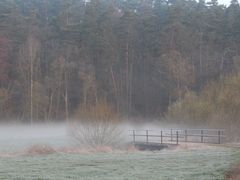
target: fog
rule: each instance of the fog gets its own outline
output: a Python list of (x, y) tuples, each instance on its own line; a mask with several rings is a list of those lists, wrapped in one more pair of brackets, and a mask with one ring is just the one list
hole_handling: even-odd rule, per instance
[(72, 140), (67, 134), (67, 129), (65, 125), (66, 124), (38, 124), (32, 126), (28, 125), (18, 124), (1, 124), (0, 127), (0, 154), (3, 153), (21, 152), (26, 151), (32, 146), (36, 145), (53, 147), (56, 148), (68, 146), (72, 146), (73, 144)]
[[(67, 137), (71, 136), (69, 132), (69, 128), (67, 124), (65, 123), (56, 123), (46, 124), (42, 123), (40, 124), (29, 125), (23, 124), (0, 124), (0, 139), (21, 139), (52, 138)], [(177, 124), (170, 124), (166, 122), (160, 122), (156, 120), (157, 121), (153, 121), (150, 123), (146, 123), (143, 121), (139, 123), (135, 122), (129, 123), (131, 122), (126, 122), (119, 124), (118, 123), (118, 128), (122, 131), (125, 137), (129, 135), (128, 131), (131, 130), (155, 130), (172, 129), (170, 128), (177, 129), (191, 128), (189, 127)], [(202, 128), (203, 126), (201, 127), (193, 127), (196, 128)]]
[(66, 125), (62, 123), (63, 124), (50, 124), (52, 125), (46, 124), (37, 124), (32, 126), (30, 125), (23, 125), (17, 124), (19, 125), (14, 124), (10, 125), (2, 124), (0, 126), (0, 139), (7, 139), (11, 138), (18, 139), (29, 138), (29, 139), (33, 138), (37, 138), (56, 137), (67, 136), (67, 130)]
[[(137, 123), (132, 120), (132, 123), (127, 121), (117, 124), (82, 124), (79, 120), (77, 124), (66, 123), (40, 124), (31, 125), (21, 124), (0, 124), (0, 157), (13, 157), (25, 155), (34, 155), (54, 153), (80, 154), (85, 153), (114, 152), (120, 152), (138, 151), (138, 147), (132, 144), (132, 142), (145, 143), (145, 142), (156, 143), (162, 142), (170, 145), (170, 148), (166, 148), (171, 150), (172, 144), (175, 149), (176, 142), (178, 145), (178, 140), (181, 141), (183, 137), (177, 140), (178, 134), (181, 136), (184, 131), (180, 130), (189, 129), (193, 129), (187, 131), (190, 133), (200, 134), (198, 128), (205, 128), (203, 127), (189, 127), (176, 124), (170, 124), (166, 122), (160, 122), (159, 120), (151, 121), (151, 123), (145, 123), (142, 121)], [(195, 138), (188, 137), (189, 142), (201, 142), (201, 138), (199, 136)], [(204, 137), (204, 142), (216, 143), (217, 138), (208, 138)], [(149, 135), (146, 141), (146, 134), (147, 133)], [(181, 142), (179, 148), (183, 148)], [(169, 133), (173, 133), (173, 135), (169, 136)], [(163, 139), (159, 138), (163, 135)], [(130, 130), (135, 130), (134, 133)], [(186, 143), (191, 146), (191, 144)]]
[[(70, 138), (67, 140), (71, 139), (70, 130), (67, 124), (66, 123), (62, 123), (46, 124), (43, 123), (41, 124), (28, 125), (24, 124), (0, 124), (0, 140), (11, 139), (17, 140), (24, 139), (43, 139), (54, 138), (63, 139)], [(171, 125), (164, 123), (155, 122), (151, 123), (124, 123), (118, 124), (118, 128), (122, 131), (122, 134), (125, 139), (129, 139), (130, 138), (129, 134), (129, 130), (137, 129), (142, 130), (157, 130), (167, 128), (175, 128), (178, 126), (176, 125)]]
[[(85, 148), (89, 145), (90, 147), (101, 146), (102, 144), (98, 144), (100, 141), (104, 146), (113, 147), (122, 147), (129, 144), (133, 139), (131, 130), (144, 130), (142, 133), (145, 133), (145, 130), (158, 130), (156, 133), (160, 132), (159, 130), (172, 129), (180, 129), (189, 128), (189, 127), (177, 125), (178, 124), (170, 124), (162, 122), (158, 120), (150, 122), (145, 124), (143, 120), (141, 124), (140, 122), (130, 123), (126, 121), (123, 123), (113, 125), (106, 128), (102, 125), (93, 125), (85, 126), (80, 123), (73, 125), (74, 129), (65, 123), (45, 124), (25, 125), (27, 124), (0, 124), (0, 152), (10, 152), (23, 150), (28, 148), (34, 145), (46, 145), (53, 148), (69, 148), (74, 147)], [(141, 138), (145, 140), (145, 136)], [(141, 140), (138, 137), (137, 140)]]

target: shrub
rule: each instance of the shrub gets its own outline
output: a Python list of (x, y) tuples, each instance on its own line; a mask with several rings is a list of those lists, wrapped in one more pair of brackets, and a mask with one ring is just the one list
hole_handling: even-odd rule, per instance
[(169, 108), (167, 116), (166, 115), (167, 119), (170, 119), (176, 121), (174, 122), (183, 123), (194, 124), (198, 123), (201, 124), (206, 121), (206, 120), (209, 116), (213, 108), (211, 103), (205, 100), (200, 98), (193, 92), (189, 92), (184, 96), (186, 97), (182, 100), (175, 103), (170, 107)]
[(71, 134), (75, 139), (79, 143), (86, 146), (91, 147), (115, 146), (121, 142), (121, 136), (122, 132), (120, 128), (119, 127), (119, 117), (112, 108), (106, 101), (101, 101), (92, 106), (81, 108), (77, 111), (76, 116), (78, 120), (72, 121), (71, 121), (69, 125)]
[(50, 146), (46, 145), (35, 145), (31, 146), (27, 151), (27, 154), (30, 155), (39, 155), (52, 154), (56, 152), (56, 150)]

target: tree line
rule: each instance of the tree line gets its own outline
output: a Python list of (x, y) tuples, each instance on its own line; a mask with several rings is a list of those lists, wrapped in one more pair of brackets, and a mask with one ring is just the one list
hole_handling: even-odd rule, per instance
[(228, 7), (218, 4), (218, 0), (212, 0), (208, 2), (191, 0), (56, 0), (0, 0), (0, 116), (2, 120), (15, 119), (26, 122), (61, 120), (71, 118), (80, 110), (106, 101), (117, 113), (127, 118), (136, 117), (162, 117), (174, 103), (184, 98), (187, 93), (191, 91), (198, 93), (210, 82), (232, 73), (240, 62), (240, 8), (237, 0), (232, 0)]

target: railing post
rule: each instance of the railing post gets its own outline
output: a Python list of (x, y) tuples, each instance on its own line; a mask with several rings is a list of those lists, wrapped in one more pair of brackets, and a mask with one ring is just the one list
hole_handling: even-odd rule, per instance
[(163, 135), (162, 137), (163, 133), (162, 135), (162, 129), (161, 131), (161, 145), (163, 142)]
[(133, 130), (133, 141), (135, 144), (135, 130)]
[(201, 130), (201, 143), (203, 143), (203, 130)]
[(185, 142), (187, 142), (187, 130), (185, 130)]
[(148, 130), (146, 130), (146, 142), (148, 143), (149, 142), (148, 135)]
[(178, 140), (179, 136), (178, 131), (176, 131), (176, 143), (178, 146), (179, 138)]
[(173, 141), (173, 137), (172, 128), (171, 131), (171, 143)]
[(218, 134), (218, 143), (221, 144), (221, 131), (219, 129)]

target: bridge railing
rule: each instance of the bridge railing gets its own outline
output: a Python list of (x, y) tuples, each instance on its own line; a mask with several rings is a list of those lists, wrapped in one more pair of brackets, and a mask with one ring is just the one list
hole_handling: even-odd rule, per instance
[(165, 144), (163, 143), (170, 144), (178, 144), (182, 142), (187, 143), (203, 143), (220, 144), (224, 142), (225, 140), (225, 130), (221, 129), (165, 129), (163, 130), (130, 130), (130, 136), (132, 136), (132, 139), (133, 143), (141, 142), (142, 143), (158, 143)]

